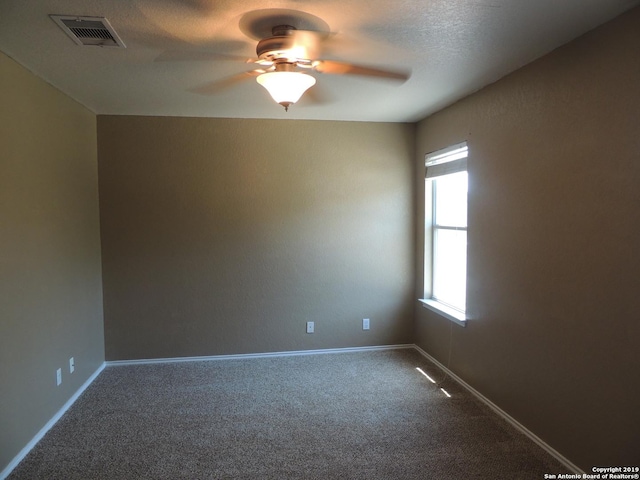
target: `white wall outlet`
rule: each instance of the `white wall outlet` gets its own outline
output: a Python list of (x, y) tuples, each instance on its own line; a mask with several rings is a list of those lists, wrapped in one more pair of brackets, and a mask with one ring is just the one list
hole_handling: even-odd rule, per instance
[(59, 367), (56, 371), (56, 381), (57, 386), (61, 385), (62, 381), (62, 369), (60, 368)]
[(69, 373), (73, 373), (75, 369), (74, 357), (71, 357), (69, 360)]
[(315, 326), (313, 321), (310, 321), (306, 323), (306, 333), (310, 334), (314, 333)]
[(370, 319), (368, 318), (364, 318), (362, 321), (362, 329), (365, 330), (369, 330), (370, 328)]

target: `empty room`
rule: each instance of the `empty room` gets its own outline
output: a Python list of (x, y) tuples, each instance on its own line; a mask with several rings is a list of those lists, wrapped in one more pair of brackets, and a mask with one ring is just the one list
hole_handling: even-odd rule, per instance
[(0, 479), (461, 479), (640, 478), (640, 214), (640, 0), (497, 1), (282, 1), (136, 0), (132, 2), (63, 0), (9, 2), (0, 5)]

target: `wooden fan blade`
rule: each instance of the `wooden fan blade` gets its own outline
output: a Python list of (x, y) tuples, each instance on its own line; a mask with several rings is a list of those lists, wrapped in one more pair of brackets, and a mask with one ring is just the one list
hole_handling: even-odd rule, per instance
[(215, 95), (227, 89), (235, 86), (243, 82), (259, 75), (261, 72), (253, 70), (226, 77), (220, 80), (213, 81), (200, 86), (189, 89), (190, 92), (202, 95)]
[(319, 60), (315, 66), (315, 70), (321, 73), (341, 75), (356, 75), (377, 77), (401, 81), (405, 81), (409, 78), (410, 74), (407, 72), (384, 70), (374, 68), (365, 66), (357, 65), (342, 62), (323, 60)]

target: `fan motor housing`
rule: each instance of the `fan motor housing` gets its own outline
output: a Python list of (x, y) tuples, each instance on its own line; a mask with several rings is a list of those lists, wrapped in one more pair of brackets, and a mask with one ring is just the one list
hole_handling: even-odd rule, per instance
[(286, 57), (288, 53), (293, 47), (295, 43), (293, 35), (293, 31), (297, 30), (296, 27), (289, 25), (279, 25), (272, 28), (272, 37), (266, 38), (258, 42), (256, 49), (256, 51), (258, 58), (272, 60), (279, 58)]
[(260, 41), (256, 48), (256, 52), (259, 58), (263, 58), (276, 55), (280, 53), (284, 53), (292, 47), (292, 41), (291, 37), (279, 36), (277, 37), (271, 37)]

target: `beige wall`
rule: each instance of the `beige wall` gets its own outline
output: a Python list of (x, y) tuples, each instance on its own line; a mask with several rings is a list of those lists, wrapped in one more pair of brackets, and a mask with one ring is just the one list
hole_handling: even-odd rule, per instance
[[(421, 196), (424, 189), (424, 153), (468, 139), (470, 187), (469, 195), (468, 308), (471, 319), (463, 329), (422, 308), (418, 309), (416, 342), (446, 365), (451, 331), (453, 336), (450, 369), (587, 472), (594, 465), (637, 465), (640, 440), (639, 387), (640, 293), (640, 185), (640, 9), (636, 9), (418, 124), (417, 187)], [(423, 235), (418, 233), (417, 264), (421, 266)], [(419, 200), (418, 225), (423, 223), (424, 210)], [(422, 291), (422, 271), (418, 272), (417, 295)]]
[[(414, 264), (413, 260), (414, 216), (413, 163), (414, 125), (331, 122), (98, 116), (99, 171), (105, 307), (106, 356), (108, 360), (269, 352), (404, 343), (412, 341)], [(306, 321), (316, 321), (316, 334), (305, 334)], [(362, 318), (371, 318), (371, 331), (362, 332)]]
[[(89, 111), (33, 75), (0, 52), (0, 389), (0, 472), (104, 361), (104, 351), (97, 180), (96, 116)], [(56, 368), (63, 368), (63, 384), (56, 387)], [(75, 373), (69, 374), (68, 361), (73, 355), (76, 363)]]

